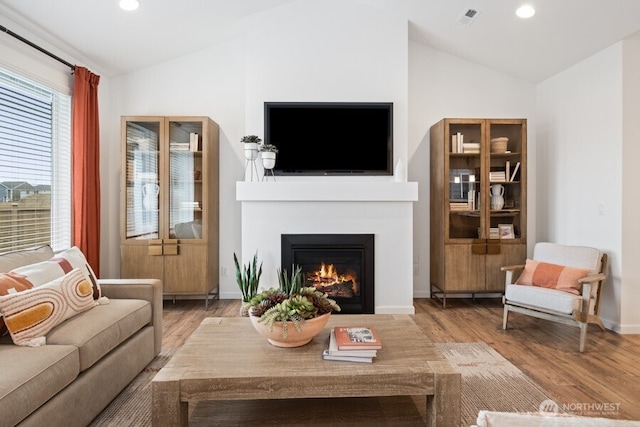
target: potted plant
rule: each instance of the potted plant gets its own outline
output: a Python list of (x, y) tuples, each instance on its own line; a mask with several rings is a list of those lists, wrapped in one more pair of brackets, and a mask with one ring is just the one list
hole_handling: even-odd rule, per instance
[(263, 140), (256, 135), (247, 135), (242, 137), (240, 141), (246, 145), (244, 145), (245, 155), (246, 160), (254, 160), (257, 158), (259, 149), (259, 143)]
[(250, 300), (256, 295), (262, 272), (262, 261), (258, 267), (257, 261), (257, 251), (253, 257), (252, 262), (247, 265), (243, 265), (241, 270), (237, 257), (234, 251), (234, 260), (236, 276), (236, 281), (242, 293), (242, 302), (240, 312), (241, 316), (249, 316), (248, 311), (250, 307)]
[(276, 146), (272, 144), (262, 144), (259, 149), (261, 153), (262, 162), (265, 169), (271, 169), (275, 166), (276, 156), (278, 150)]
[(256, 294), (250, 301), (249, 315), (254, 326), (259, 333), (266, 337), (271, 344), (280, 347), (296, 347), (306, 344), (324, 328), (332, 312), (341, 310), (338, 304), (325, 293), (318, 290), (314, 287), (304, 287), (302, 274), (300, 266), (295, 266), (289, 276), (286, 270), (278, 270), (279, 288), (270, 288)]

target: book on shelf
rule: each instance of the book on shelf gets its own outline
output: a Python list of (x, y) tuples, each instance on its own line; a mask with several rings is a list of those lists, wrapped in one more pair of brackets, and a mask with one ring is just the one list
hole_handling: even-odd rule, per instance
[(505, 176), (509, 179), (511, 175), (510, 162), (508, 159), (505, 163)]
[(463, 143), (464, 138), (463, 134), (459, 132), (456, 132), (458, 133), (452, 135), (452, 139), (451, 150), (452, 153), (463, 153), (464, 141)]
[(199, 135), (196, 133), (191, 132), (190, 135), (189, 147), (189, 151), (193, 152), (197, 152), (199, 147)]
[(514, 181), (516, 174), (517, 173), (520, 166), (520, 162), (517, 162), (512, 173), (510, 178), (509, 181)]
[(361, 349), (376, 350), (382, 348), (382, 344), (377, 332), (373, 327), (367, 326), (351, 326), (347, 327), (341, 326), (334, 327), (337, 346), (339, 350), (348, 350)]
[(491, 182), (505, 182), (506, 180), (506, 175), (505, 171), (490, 171), (489, 175), (490, 181)]
[(480, 153), (480, 143), (474, 142), (470, 142), (466, 143), (462, 143), (462, 152), (464, 153), (468, 153), (475, 154)]

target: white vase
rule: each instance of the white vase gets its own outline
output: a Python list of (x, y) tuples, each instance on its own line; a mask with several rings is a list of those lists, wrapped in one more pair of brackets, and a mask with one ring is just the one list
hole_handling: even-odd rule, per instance
[(245, 159), (252, 161), (256, 159), (258, 156), (259, 144), (257, 143), (244, 143), (244, 147)]
[(271, 169), (275, 166), (276, 158), (276, 152), (264, 151), (262, 152), (261, 153), (262, 161), (264, 169)]

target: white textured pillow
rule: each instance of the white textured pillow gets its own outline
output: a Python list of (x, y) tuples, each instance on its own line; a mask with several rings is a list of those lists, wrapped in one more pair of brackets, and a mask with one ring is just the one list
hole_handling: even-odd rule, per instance
[(45, 335), (59, 323), (93, 307), (98, 304), (93, 298), (93, 289), (90, 279), (82, 270), (76, 268), (62, 277), (56, 279), (46, 284), (20, 292), (0, 297), (0, 312), (15, 344), (22, 346), (38, 346), (46, 344)]

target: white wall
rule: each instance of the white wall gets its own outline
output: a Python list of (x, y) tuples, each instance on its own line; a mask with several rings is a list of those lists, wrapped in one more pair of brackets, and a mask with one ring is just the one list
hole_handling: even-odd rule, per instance
[(537, 159), (538, 203), (536, 207), (539, 224), (537, 240), (596, 247), (609, 253), (609, 278), (603, 291), (604, 295), (601, 314), (606, 327), (621, 330), (621, 300), (624, 292), (621, 279), (622, 223), (622, 165), (623, 155), (622, 110), (622, 44), (619, 43), (558, 74), (538, 85), (538, 112)]
[[(526, 118), (528, 122), (528, 231), (528, 236), (535, 236), (536, 213), (534, 209), (536, 202), (535, 148), (536, 144), (535, 93), (534, 85), (488, 68), (477, 65), (418, 43), (410, 42), (409, 47), (409, 181), (420, 182), (418, 202), (414, 204), (414, 269), (419, 273), (414, 278), (414, 296), (419, 297), (429, 297), (429, 181), (429, 128), (443, 118)], [(533, 238), (529, 238), (527, 246), (532, 247)]]
[(640, 157), (640, 84), (640, 34), (635, 39), (624, 41), (622, 51), (623, 57), (622, 78), (623, 86), (622, 103), (623, 107), (622, 126), (622, 192), (621, 196), (622, 204), (622, 228), (621, 271), (620, 277), (621, 283), (620, 330), (629, 333), (640, 333), (640, 311), (637, 306), (640, 299), (640, 269), (637, 264), (640, 259), (640, 221), (638, 221), (638, 212), (640, 212), (640, 198), (636, 197), (638, 193), (638, 182), (640, 175), (638, 164)]

